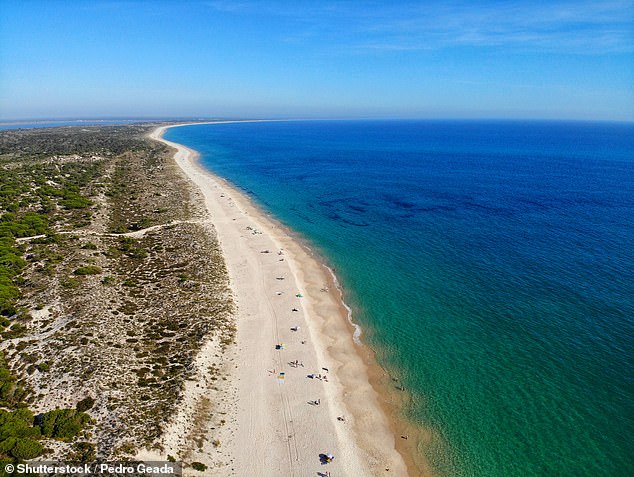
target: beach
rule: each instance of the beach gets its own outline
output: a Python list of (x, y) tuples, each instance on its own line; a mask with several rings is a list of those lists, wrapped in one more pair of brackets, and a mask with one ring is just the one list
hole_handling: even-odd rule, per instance
[[(233, 360), (228, 380), (218, 386), (225, 386), (224, 421), (228, 423), (217, 445), (207, 446), (210, 452), (223, 453), (224, 463), (206, 470), (206, 475), (228, 475), (228, 465), (232, 475), (330, 475), (334, 476), (407, 475), (406, 463), (396, 449), (396, 439), (389, 420), (369, 379), (368, 367), (362, 357), (362, 345), (354, 342), (354, 330), (332, 273), (281, 226), (253, 205), (245, 195), (198, 164), (196, 151), (161, 138), (168, 125), (153, 130), (150, 137), (176, 149), (175, 161), (200, 192), (206, 208), (200, 219), (209, 223), (209, 233), (216, 234), (228, 269), (233, 297), (237, 305), (237, 335)], [(165, 438), (166, 452), (175, 451), (186, 426), (184, 413), (168, 426)], [(184, 401), (199, 399), (201, 386), (186, 387)], [(206, 357), (204, 348), (196, 364), (210, 365), (215, 359), (210, 348)]]

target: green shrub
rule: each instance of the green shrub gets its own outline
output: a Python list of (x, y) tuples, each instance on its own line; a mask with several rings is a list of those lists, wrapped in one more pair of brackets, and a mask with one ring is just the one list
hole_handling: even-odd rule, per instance
[[(9, 407), (13, 407), (22, 400), (25, 398), (26, 393), (22, 386), (17, 383), (17, 379), (13, 376), (4, 357), (4, 353), (0, 351), (0, 406)], [(0, 429), (2, 425), (2, 413), (6, 413), (6, 411), (0, 411)], [(0, 431), (0, 439), (2, 439), (2, 435)]]
[(80, 432), (84, 424), (89, 423), (91, 419), (87, 414), (71, 409), (57, 409), (43, 414), (40, 424), (41, 433), (46, 437), (64, 440), (70, 440)]
[(10, 454), (17, 459), (24, 460), (32, 459), (40, 455), (43, 450), (43, 446), (38, 442), (34, 440), (29, 438), (23, 439), (18, 439), (14, 447), (11, 449)]
[(18, 439), (15, 437), (9, 437), (0, 442), (0, 454), (6, 455), (7, 454), (14, 448), (16, 444)]
[(60, 201), (61, 205), (68, 209), (79, 209), (89, 207), (93, 203), (87, 199), (72, 191), (65, 191), (64, 195), (64, 199)]
[(93, 462), (96, 458), (96, 445), (88, 442), (78, 442), (73, 445), (72, 450), (73, 450), (72, 459), (73, 462), (86, 463)]
[(138, 245), (138, 241), (130, 237), (122, 237), (119, 242), (118, 250), (133, 258), (143, 259), (143, 258), (147, 257), (148, 253), (146, 250)]
[(95, 401), (92, 397), (88, 396), (77, 403), (76, 408), (77, 412), (82, 412), (90, 410), (93, 406), (95, 402)]
[[(3, 339), (10, 339), (17, 338), (21, 337), (25, 335), (27, 330), (26, 326), (25, 326), (20, 323), (14, 322), (7, 331), (6, 328), (1, 334)], [(16, 312), (17, 316), (18, 314), (18, 318), (22, 317), (19, 311), (17, 309)]]
[(80, 280), (76, 279), (77, 278), (68, 277), (68, 278), (62, 281), (61, 283), (62, 287), (70, 289), (73, 289), (79, 287), (81, 283)]
[(0, 266), (11, 271), (16, 274), (23, 268), (26, 266), (27, 262), (18, 255), (14, 253), (8, 251), (0, 255)]
[(42, 362), (36, 365), (37, 369), (41, 372), (45, 372), (49, 371), (51, 366), (50, 362)]
[(5, 466), (10, 463), (13, 464), (15, 459), (11, 458), (4, 458), (0, 459), (0, 477), (8, 477), (13, 476), (18, 474), (14, 473), (10, 474), (5, 471)]
[(137, 222), (131, 224), (128, 228), (131, 230), (139, 230), (147, 228), (151, 226), (151, 220), (147, 218), (143, 218)]
[(205, 464), (198, 462), (192, 462), (191, 467), (195, 470), (202, 472), (203, 472), (207, 470), (207, 466)]
[(33, 212), (29, 212), (19, 219), (14, 213), (5, 213), (0, 218), (0, 237), (11, 237), (15, 238), (46, 234), (49, 230), (47, 217)]
[(0, 315), (7, 316), (13, 316), (16, 312), (15, 301), (20, 295), (19, 288), (13, 284), (12, 280), (7, 277), (0, 276)]
[(102, 269), (100, 267), (92, 265), (88, 265), (88, 266), (81, 267), (72, 272), (76, 275), (82, 276), (85, 275), (94, 275), (102, 273)]
[(32, 438), (36, 439), (40, 437), (40, 431), (38, 427), (33, 427), (34, 418), (30, 410), (25, 408), (21, 408), (12, 412), (0, 411), (0, 442), (2, 442), (2, 448), (9, 450), (12, 448), (11, 441), (5, 443), (4, 441), (11, 438), (21, 439), (24, 438)]

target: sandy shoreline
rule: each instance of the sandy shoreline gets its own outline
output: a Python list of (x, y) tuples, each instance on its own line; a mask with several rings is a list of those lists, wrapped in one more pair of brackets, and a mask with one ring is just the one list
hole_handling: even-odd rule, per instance
[[(266, 475), (305, 476), (329, 472), (334, 476), (407, 475), (406, 465), (398, 452), (390, 423), (369, 380), (368, 369), (361, 356), (361, 347), (353, 343), (353, 330), (330, 272), (281, 227), (252, 205), (244, 195), (200, 166), (195, 151), (160, 138), (168, 125), (156, 129), (150, 136), (176, 149), (175, 160), (189, 179), (200, 189), (223, 252), (237, 306), (237, 324), (236, 365), (230, 378), (238, 403), (226, 417), (234, 426), (223, 442), (222, 452), (231, 456), (232, 475)], [(229, 475), (227, 467), (207, 470), (206, 475)], [(332, 463), (321, 465), (320, 454), (332, 453), (335, 457)]]

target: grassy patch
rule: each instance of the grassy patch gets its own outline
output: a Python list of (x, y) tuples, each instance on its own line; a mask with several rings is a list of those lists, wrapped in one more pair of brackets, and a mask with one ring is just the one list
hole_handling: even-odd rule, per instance
[(75, 270), (74, 271), (73, 273), (78, 276), (93, 275), (101, 274), (102, 273), (102, 269), (100, 267), (92, 265), (88, 265), (88, 266), (81, 267)]

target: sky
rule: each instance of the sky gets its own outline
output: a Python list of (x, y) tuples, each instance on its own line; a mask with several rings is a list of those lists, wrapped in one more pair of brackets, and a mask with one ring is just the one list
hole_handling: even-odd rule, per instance
[(634, 0), (514, 1), (375, 1), (107, 0), (0, 0), (0, 119), (89, 118), (123, 117), (146, 118), (202, 117), (251, 118), (499, 118), (525, 119), (634, 120)]

